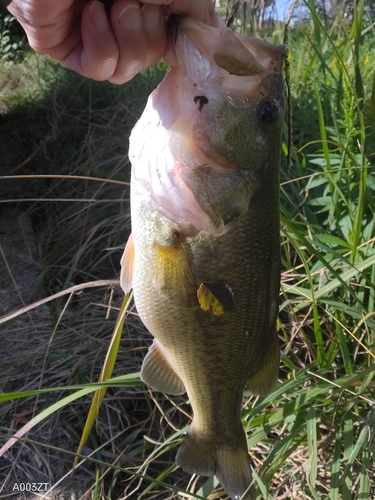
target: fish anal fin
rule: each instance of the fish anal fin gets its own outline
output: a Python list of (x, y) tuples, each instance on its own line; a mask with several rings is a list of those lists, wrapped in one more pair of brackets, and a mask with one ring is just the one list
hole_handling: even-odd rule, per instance
[(183, 383), (170, 364), (165, 350), (159, 341), (155, 339), (153, 343), (150, 347), (142, 365), (141, 372), (141, 378), (144, 383), (153, 389), (166, 394), (179, 395), (184, 394), (186, 391)]
[(153, 281), (154, 286), (161, 296), (168, 300), (172, 299), (175, 304), (184, 307), (196, 306), (198, 303), (196, 293), (196, 283), (185, 248), (181, 242), (171, 246), (163, 246), (155, 241), (156, 253), (156, 257), (157, 261)]
[(186, 436), (177, 453), (176, 458), (176, 463), (182, 467), (186, 472), (203, 476), (211, 476), (215, 474), (217, 466), (217, 449), (215, 445), (197, 436), (196, 434), (189, 432)]
[(187, 473), (209, 476), (215, 475), (218, 479), (231, 499), (236, 500), (255, 500), (255, 490), (250, 486), (252, 479), (250, 460), (245, 439), (243, 439), (241, 444), (235, 444), (227, 445), (206, 440), (193, 432), (191, 432), (186, 435), (185, 439), (177, 453), (176, 461)]
[(276, 330), (272, 334), (268, 350), (265, 355), (263, 363), (257, 373), (253, 377), (248, 380), (247, 385), (248, 390), (252, 392), (255, 395), (260, 395), (264, 396), (270, 393), (276, 386), (279, 372), (280, 352), (278, 338)]
[(135, 256), (133, 236), (130, 234), (121, 259), (121, 268), (120, 283), (122, 290), (123, 288), (124, 293), (128, 293), (132, 288), (134, 265), (134, 260)]

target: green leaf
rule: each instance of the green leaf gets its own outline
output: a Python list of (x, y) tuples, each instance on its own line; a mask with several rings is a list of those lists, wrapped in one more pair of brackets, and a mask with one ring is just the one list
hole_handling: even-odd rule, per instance
[(350, 245), (344, 240), (336, 236), (328, 234), (316, 234), (315, 233), (314, 238), (323, 243), (326, 243), (335, 246), (339, 246), (350, 249)]

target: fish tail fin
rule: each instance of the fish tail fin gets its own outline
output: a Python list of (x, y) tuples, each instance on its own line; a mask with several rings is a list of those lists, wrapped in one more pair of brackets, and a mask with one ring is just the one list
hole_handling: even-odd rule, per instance
[(218, 455), (216, 476), (230, 497), (234, 500), (255, 500), (255, 490), (253, 487), (249, 487), (252, 481), (252, 477), (250, 465), (250, 458), (247, 449), (243, 451), (242, 446), (234, 449), (219, 448)]
[(209, 476), (215, 475), (222, 485), (232, 500), (255, 500), (255, 491), (253, 487), (249, 488), (252, 478), (250, 464), (250, 460), (245, 439), (238, 445), (227, 445), (217, 444), (199, 437), (196, 433), (192, 432), (187, 435), (178, 452), (176, 457), (176, 461), (187, 473)]

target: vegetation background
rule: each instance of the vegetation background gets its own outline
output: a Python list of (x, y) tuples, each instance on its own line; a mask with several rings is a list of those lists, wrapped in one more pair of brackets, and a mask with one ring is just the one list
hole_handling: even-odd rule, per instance
[[(174, 465), (174, 454), (189, 421), (190, 409), (185, 397), (170, 398), (147, 390), (139, 380), (139, 368), (151, 338), (117, 285), (122, 249), (130, 232), (128, 138), (151, 90), (157, 85), (166, 69), (161, 63), (122, 87), (87, 80), (28, 50), (21, 32), (10, 16), (3, 12), (0, 17), (0, 316), (17, 310), (20, 315), (0, 320), (0, 444), (4, 446), (0, 460), (0, 498), (75, 498), (120, 499), (224, 498), (214, 479), (190, 477)], [(280, 338), (282, 354), (279, 386), (266, 399), (244, 394), (243, 420), (254, 465), (258, 499), (362, 500), (375, 498), (375, 387), (374, 374), (375, 312), (375, 63), (375, 1), (306, 0), (298, 2), (289, 29), (289, 76), (292, 117), (286, 125), (281, 162), (281, 196), (282, 284), (280, 298)], [(267, 38), (275, 43), (283, 43), (285, 24), (275, 19), (273, 2), (240, 2), (233, 26), (237, 31)], [(228, 19), (236, 1), (217, 2), (219, 14)], [(39, 493), (24, 491), (24, 483), (49, 483)], [(37, 307), (25, 308), (36, 301), (45, 302)], [(292, 142), (288, 141), (288, 128), (292, 133)], [(72, 475), (74, 457), (78, 462)], [(18, 440), (8, 441), (17, 432)]]

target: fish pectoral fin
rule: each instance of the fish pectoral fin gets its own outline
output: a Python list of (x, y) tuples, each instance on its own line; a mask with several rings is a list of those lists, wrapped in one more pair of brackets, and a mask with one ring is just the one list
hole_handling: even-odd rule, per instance
[(198, 289), (197, 294), (199, 304), (202, 310), (206, 312), (210, 312), (216, 316), (220, 316), (226, 312), (234, 309), (235, 302), (234, 301), (234, 295), (232, 290), (228, 283), (222, 280), (217, 281), (208, 281), (202, 282)]
[(150, 347), (142, 365), (140, 377), (143, 382), (155, 390), (166, 394), (179, 395), (184, 394), (186, 391), (183, 383), (172, 367), (167, 358), (167, 354), (159, 341), (155, 339), (153, 343)]
[(258, 371), (246, 384), (249, 391), (256, 395), (266, 396), (275, 388), (278, 380), (280, 357), (280, 352), (278, 338), (276, 329), (272, 334), (269, 347), (265, 355), (263, 363)]
[(176, 461), (187, 473), (209, 476), (215, 475), (222, 485), (229, 496), (233, 499), (254, 500), (255, 496), (254, 488), (250, 486), (252, 479), (250, 463), (250, 458), (248, 453), (246, 441), (244, 436), (239, 444), (233, 443), (229, 446), (207, 440), (191, 431), (186, 436), (176, 456)]
[(167, 247), (155, 242), (157, 259), (153, 281), (154, 286), (161, 296), (168, 300), (173, 300), (174, 303), (182, 307), (192, 307), (198, 304), (196, 293), (197, 288), (195, 279), (193, 275), (188, 257), (182, 243), (175, 246)]
[(134, 243), (132, 234), (130, 234), (121, 259), (121, 266), (120, 283), (122, 290), (123, 288), (124, 293), (128, 293), (132, 288), (134, 265), (134, 256), (135, 258)]

